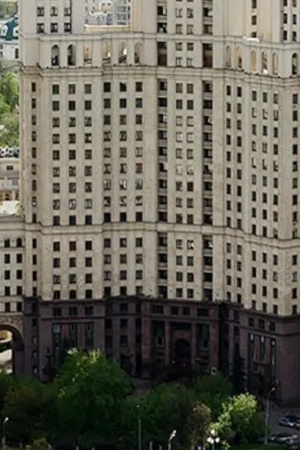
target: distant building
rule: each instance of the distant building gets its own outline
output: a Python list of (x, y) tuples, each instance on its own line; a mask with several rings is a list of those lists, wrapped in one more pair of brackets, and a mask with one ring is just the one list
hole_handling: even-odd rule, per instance
[(0, 158), (0, 206), (6, 201), (19, 201), (19, 189), (20, 167), (20, 162), (19, 158), (11, 157), (11, 158), (7, 157), (3, 158)]
[(86, 0), (85, 9), (86, 19), (86, 23), (90, 25), (128, 25), (130, 21), (131, 0)]
[(113, 12), (114, 16), (113, 20), (114, 24), (119, 25), (128, 25), (130, 21), (131, 11), (131, 0), (113, 0)]
[(93, 12), (92, 11), (86, 16), (86, 20), (85, 20), (87, 25), (102, 25), (100, 26), (107, 25), (113, 25), (113, 13), (112, 11), (108, 12), (97, 11)]
[(17, 15), (8, 20), (0, 21), (0, 59), (4, 59), (6, 61), (13, 61), (19, 59), (19, 21)]
[(18, 14), (18, 12), (19, 0), (0, 0), (0, 20), (6, 20)]

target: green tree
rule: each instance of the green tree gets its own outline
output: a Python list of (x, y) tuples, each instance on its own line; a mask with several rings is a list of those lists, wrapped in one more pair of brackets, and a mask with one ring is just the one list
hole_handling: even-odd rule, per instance
[(5, 147), (13, 147), (19, 145), (19, 115), (17, 106), (19, 101), (19, 81), (17, 75), (11, 70), (3, 69), (2, 65), (2, 61), (0, 61), (0, 124), (1, 128), (0, 135), (0, 146)]
[(211, 412), (209, 408), (205, 405), (200, 403), (196, 403), (188, 419), (188, 427), (190, 444), (190, 448), (193, 449), (199, 445), (201, 445), (202, 448), (206, 443), (209, 432), (209, 428), (211, 421)]
[(216, 420), (222, 410), (223, 403), (227, 401), (232, 396), (233, 392), (233, 386), (231, 382), (219, 372), (215, 375), (205, 375), (198, 378), (195, 383), (194, 387), (196, 394), (197, 400), (201, 403), (205, 404), (210, 408), (213, 420)]
[[(226, 409), (226, 404), (224, 404), (223, 407), (223, 411), (216, 422), (211, 424), (211, 429), (215, 430), (221, 441), (227, 444), (227, 442), (232, 440), (234, 436), (234, 434), (232, 431), (232, 425), (230, 412)], [(227, 446), (226, 444), (225, 447)]]
[(17, 112), (13, 112), (11, 113), (7, 113), (2, 117), (1, 124), (4, 128), (0, 133), (0, 146), (6, 147), (13, 147), (18, 146), (19, 142), (19, 116)]
[(98, 444), (115, 446), (122, 434), (120, 427), (127, 397), (131, 390), (131, 382), (123, 370), (112, 360), (108, 359), (99, 351), (93, 351), (89, 353), (72, 350), (67, 356), (60, 372), (54, 384), (58, 394), (58, 421), (57, 426), (58, 438), (63, 438), (70, 443), (93, 445)]
[(230, 379), (233, 385), (235, 393), (238, 394), (243, 393), (245, 390), (245, 362), (241, 355), (239, 351), (234, 354), (233, 364), (231, 377)]
[(27, 445), (25, 450), (50, 450), (51, 448), (51, 446), (45, 438), (40, 438), (35, 440), (31, 443), (32, 444)]
[(53, 425), (53, 421), (56, 414), (55, 405), (55, 398), (54, 393), (51, 387), (43, 384), (38, 381), (24, 378), (18, 378), (6, 394), (4, 403), (3, 416), (8, 416), (10, 419), (8, 425), (8, 435), (19, 442), (27, 443), (37, 438), (44, 436), (48, 429)]
[(11, 112), (10, 109), (10, 107), (6, 102), (3, 95), (2, 95), (0, 91), (0, 123), (2, 123), (3, 117)]
[(5, 416), (4, 417), (3, 411), (5, 403), (5, 398), (8, 393), (13, 387), (14, 386), (16, 381), (15, 377), (11, 376), (11, 375), (4, 372), (0, 372), (0, 412), (2, 416), (3, 420)]
[(259, 436), (263, 433), (264, 427), (264, 423), (262, 415), (259, 410), (256, 398), (250, 394), (241, 394), (234, 397), (227, 403), (223, 404), (223, 411), (220, 416), (216, 425), (216, 429), (219, 433), (221, 438), (228, 440), (233, 439), (237, 443), (242, 443), (255, 442)]
[(0, 92), (5, 102), (9, 107), (10, 111), (14, 111), (19, 101), (19, 83), (18, 79), (16, 75), (13, 71), (6, 71), (2, 76), (0, 80)]
[(172, 431), (176, 428), (177, 434), (173, 446), (179, 445), (184, 446), (188, 445), (189, 441), (188, 419), (192, 412), (195, 402), (195, 395), (193, 389), (188, 389), (184, 385), (177, 383), (172, 384), (163, 384), (155, 388), (140, 400), (140, 412), (143, 425), (143, 436), (145, 444), (151, 441), (156, 445), (164, 445)]

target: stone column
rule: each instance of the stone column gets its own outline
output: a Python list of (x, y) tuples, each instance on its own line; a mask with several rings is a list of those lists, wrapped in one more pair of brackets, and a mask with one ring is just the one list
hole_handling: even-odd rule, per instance
[(165, 365), (168, 366), (170, 365), (170, 354), (171, 350), (170, 345), (170, 323), (169, 321), (165, 321)]
[(212, 316), (216, 316), (211, 318), (212, 319), (210, 323), (210, 346), (209, 351), (210, 365), (211, 369), (213, 367), (219, 368), (219, 322), (217, 316), (216, 318), (217, 312), (218, 311), (211, 310), (212, 312)]
[(197, 349), (197, 327), (196, 323), (192, 323), (191, 326), (191, 366), (194, 367), (195, 367), (196, 363)]
[(150, 305), (147, 301), (147, 303), (142, 304), (142, 316), (141, 320), (142, 326), (142, 340), (141, 344), (142, 366), (142, 378), (149, 378), (150, 374), (150, 370), (152, 365), (152, 323), (149, 312), (150, 312)]

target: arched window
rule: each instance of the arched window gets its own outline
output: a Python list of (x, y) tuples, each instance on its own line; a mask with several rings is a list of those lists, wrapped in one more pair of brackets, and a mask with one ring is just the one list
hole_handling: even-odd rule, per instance
[(68, 46), (68, 66), (75, 66), (76, 64), (76, 50), (75, 46), (71, 44), (71, 45)]
[(127, 47), (126, 43), (122, 42), (119, 45), (119, 50), (118, 54), (119, 60), (119, 64), (126, 64), (127, 62)]
[(51, 49), (51, 66), (59, 66), (60, 64), (60, 54), (58, 45), (53, 45)]
[(236, 53), (236, 65), (237, 69), (242, 70), (243, 68), (243, 63), (242, 50), (238, 47), (237, 46)]
[(264, 74), (268, 74), (268, 57), (266, 52), (262, 52), (261, 57), (261, 72)]
[(135, 45), (135, 54), (134, 52), (135, 62), (137, 64), (141, 64), (142, 62), (142, 44), (138, 43), (136, 44)]
[(228, 46), (226, 48), (225, 56), (226, 54), (226, 59), (225, 64), (226, 68), (231, 68), (232, 66), (232, 59), (231, 48), (232, 47)]
[(254, 73), (257, 71), (256, 62), (256, 53), (253, 49), (251, 52), (251, 72)]
[(102, 61), (103, 65), (110, 64), (111, 64), (112, 53), (111, 50), (111, 44), (107, 42), (105, 42), (103, 48), (103, 56)]
[(22, 247), (22, 238), (17, 238), (16, 245), (18, 247)]
[(92, 64), (92, 50), (90, 46), (85, 46), (84, 49), (84, 63), (85, 65), (89, 65)]
[(278, 57), (277, 53), (273, 53), (272, 56), (272, 74), (274, 75), (278, 75)]
[(292, 56), (292, 68), (291, 66), (292, 71), (292, 75), (298, 75), (298, 65), (299, 67), (298, 54), (296, 53), (295, 52)]

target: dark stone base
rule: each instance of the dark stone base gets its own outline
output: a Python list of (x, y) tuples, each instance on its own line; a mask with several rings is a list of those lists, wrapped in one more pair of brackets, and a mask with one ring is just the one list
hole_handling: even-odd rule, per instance
[(114, 358), (130, 375), (147, 379), (163, 376), (177, 378), (220, 370), (227, 374), (231, 373), (234, 356), (239, 351), (245, 362), (248, 388), (264, 399), (270, 387), (276, 386), (275, 396), (278, 402), (289, 403), (300, 399), (300, 360), (299, 356), (300, 321), (299, 317), (282, 318), (244, 309), (239, 305), (221, 303), (151, 299), (143, 297), (116, 297), (110, 299), (98, 300), (46, 302), (39, 299), (25, 299), (24, 322), (25, 361), (23, 370), (26, 375), (38, 377), (45, 381), (51, 381), (63, 360), (68, 349), (75, 347), (85, 349), (100, 348), (109, 356)]

